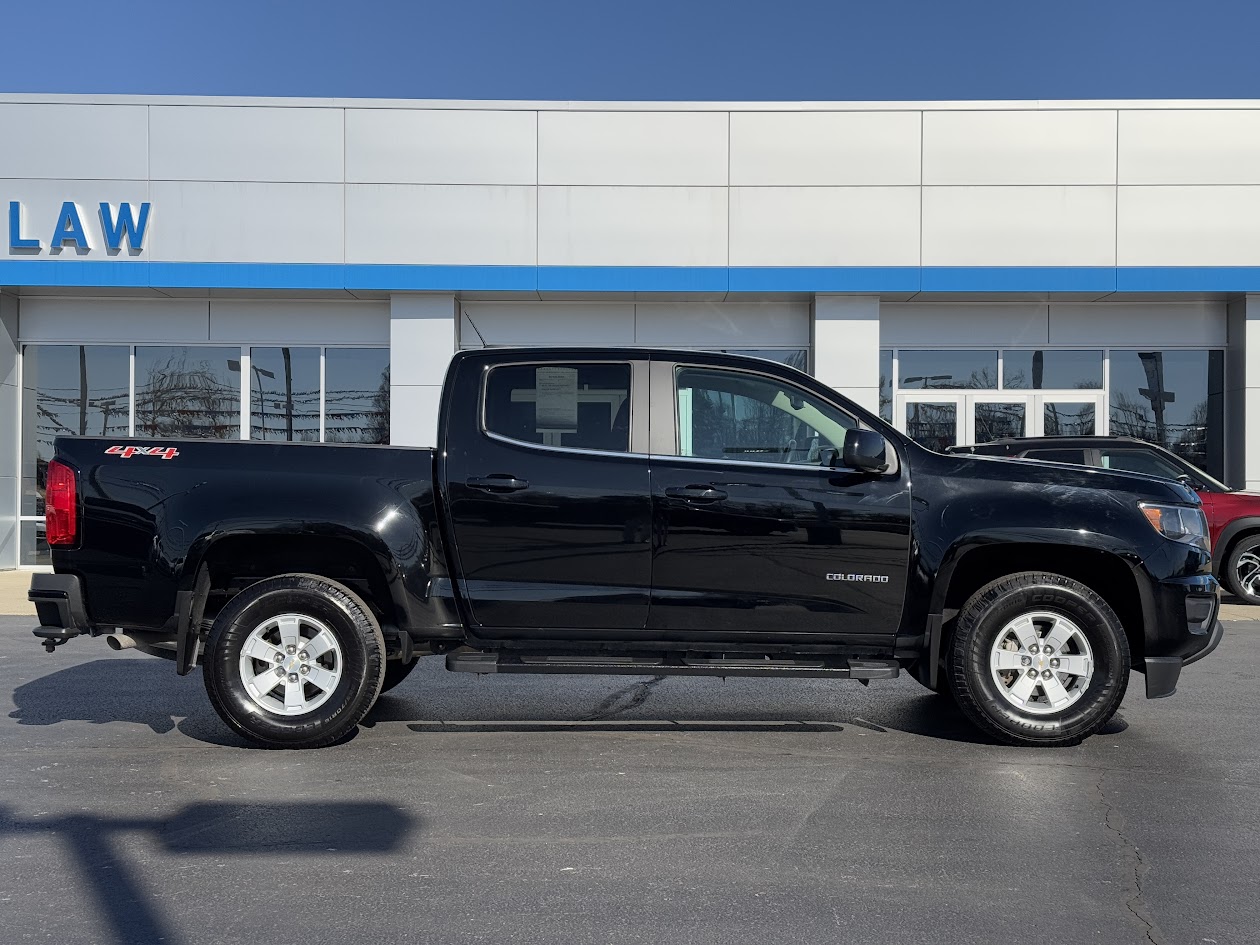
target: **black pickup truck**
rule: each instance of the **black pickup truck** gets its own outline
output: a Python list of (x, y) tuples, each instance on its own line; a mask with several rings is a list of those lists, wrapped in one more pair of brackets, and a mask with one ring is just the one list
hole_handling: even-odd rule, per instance
[(211, 701), (229, 727), (266, 746), (316, 748), (341, 738), (425, 656), (440, 654), (453, 672), (891, 678), (906, 670), (928, 688), (951, 695), (974, 723), (999, 741), (1027, 745), (1069, 745), (1097, 731), (1117, 710), (1132, 668), (1144, 673), (1148, 698), (1173, 694), (1182, 667), (1209, 653), (1219, 641), (1218, 597), (1199, 498), (1178, 483), (1106, 470), (929, 452), (803, 372), (750, 358), (663, 349), (491, 349), (457, 354), (444, 381), (436, 449), (194, 440), (59, 438), (46, 472), (47, 534), (56, 573), (34, 575), (31, 592), (48, 650), (82, 633), (172, 660), (181, 675), (200, 665)]

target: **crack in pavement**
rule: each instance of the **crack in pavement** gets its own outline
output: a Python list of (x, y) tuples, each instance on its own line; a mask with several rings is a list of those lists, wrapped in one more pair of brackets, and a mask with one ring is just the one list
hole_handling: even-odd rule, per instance
[(648, 680), (625, 687), (609, 695), (599, 702), (591, 714), (583, 717), (583, 721), (595, 721), (607, 719), (641, 706), (649, 697), (653, 688), (664, 680), (665, 676), (655, 676)]
[(1144, 895), (1143, 882), (1150, 868), (1145, 858), (1133, 840), (1124, 832), (1125, 822), (1123, 817), (1107, 799), (1101, 785), (1108, 772), (1102, 771), (1092, 786), (1104, 813), (1104, 828), (1120, 841), (1127, 859), (1132, 865), (1132, 880), (1126, 884), (1126, 891), (1131, 893), (1125, 904), (1128, 910), (1141, 926), (1147, 941), (1153, 945), (1168, 945), (1163, 933), (1148, 908)]

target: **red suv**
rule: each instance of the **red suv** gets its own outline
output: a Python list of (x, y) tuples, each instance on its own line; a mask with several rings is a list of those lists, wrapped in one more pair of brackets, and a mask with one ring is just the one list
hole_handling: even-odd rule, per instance
[(1181, 481), (1199, 493), (1209, 523), (1214, 570), (1225, 587), (1247, 604), (1260, 605), (1260, 493), (1233, 490), (1175, 454), (1151, 443), (1127, 437), (1039, 437), (1035, 438), (1005, 438), (981, 445), (951, 447), (948, 452), (1005, 456), (1137, 472)]

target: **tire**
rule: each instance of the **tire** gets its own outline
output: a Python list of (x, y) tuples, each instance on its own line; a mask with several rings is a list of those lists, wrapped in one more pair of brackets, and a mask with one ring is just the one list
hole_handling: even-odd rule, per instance
[(234, 731), (267, 748), (314, 748), (329, 745), (349, 733), (372, 707), (381, 691), (385, 672), (385, 643), (378, 623), (365, 602), (345, 586), (317, 575), (291, 574), (267, 579), (250, 586), (235, 597), (216, 618), (208, 641), (203, 675), (207, 693), (217, 713)]
[(410, 662), (404, 663), (398, 660), (387, 661), (381, 693), (383, 694), (393, 689), (403, 682), (419, 664), (419, 658), (413, 658)]
[[(959, 707), (974, 725), (997, 740), (1012, 746), (1073, 746), (1102, 728), (1116, 711), (1126, 690), (1130, 671), (1130, 650), (1122, 624), (1104, 599), (1082, 583), (1053, 573), (1023, 572), (1000, 578), (977, 591), (960, 611), (949, 652), (948, 682)], [(1067, 667), (1082, 670), (1074, 675)]]
[(1230, 592), (1247, 604), (1260, 605), (1260, 534), (1254, 534), (1240, 538), (1234, 543), (1222, 574), (1225, 583)]

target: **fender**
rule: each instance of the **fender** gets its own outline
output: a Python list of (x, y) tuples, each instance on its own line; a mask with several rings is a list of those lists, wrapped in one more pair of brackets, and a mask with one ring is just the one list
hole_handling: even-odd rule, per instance
[(1212, 554), (1212, 573), (1219, 578), (1222, 566), (1226, 563), (1226, 552), (1235, 539), (1246, 532), (1255, 531), (1260, 531), (1260, 517), (1250, 516), (1232, 520), (1220, 533)]
[(1131, 570), (1141, 568), (1141, 560), (1134, 552), (1132, 546), (1111, 535), (1060, 528), (1009, 528), (972, 531), (958, 537), (945, 551), (936, 570), (936, 578), (933, 584), (930, 609), (931, 613), (943, 613), (949, 585), (958, 566), (968, 554), (979, 549), (995, 545), (1018, 546), (1036, 546), (1094, 551), (1109, 554), (1125, 562)]

